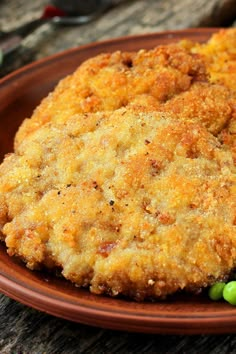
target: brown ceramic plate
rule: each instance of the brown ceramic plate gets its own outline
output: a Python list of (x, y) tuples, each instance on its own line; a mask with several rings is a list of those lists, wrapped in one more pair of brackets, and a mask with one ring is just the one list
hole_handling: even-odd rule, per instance
[[(8, 256), (4, 245), (0, 243), (0, 291), (14, 299), (32, 307), (59, 317), (86, 324), (115, 329), (153, 333), (178, 333), (184, 334), (236, 332), (236, 308), (222, 302), (211, 302), (205, 293), (200, 296), (182, 295), (174, 296), (166, 301), (153, 303), (138, 303), (124, 299), (116, 299), (103, 296), (96, 296), (91, 294), (86, 290), (78, 289), (65, 280), (43, 272), (31, 272), (19, 261)], [(206, 41), (215, 30), (211, 29), (194, 29), (174, 32), (169, 32), (120, 38), (104, 42), (96, 43), (70, 50), (35, 63), (17, 71), (0, 81), (0, 157), (12, 150), (12, 142), (15, 131), (24, 118), (30, 116), (33, 109), (40, 101), (55, 85), (59, 79), (70, 73), (84, 60), (99, 53), (117, 50), (135, 50), (143, 48), (151, 48), (159, 44), (168, 43), (184, 38), (200, 41)]]

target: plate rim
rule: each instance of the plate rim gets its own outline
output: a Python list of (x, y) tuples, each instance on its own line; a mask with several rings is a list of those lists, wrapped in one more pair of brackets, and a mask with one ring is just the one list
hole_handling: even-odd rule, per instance
[(26, 74), (26, 72), (35, 68), (35, 67), (39, 68), (41, 66), (46, 65), (54, 61), (61, 60), (66, 56), (75, 54), (79, 51), (89, 50), (89, 49), (102, 46), (105, 47), (110, 46), (113, 44), (126, 42), (127, 40), (134, 41), (138, 39), (163, 37), (164, 38), (178, 38), (180, 35), (182, 38), (184, 33), (191, 33), (191, 36), (202, 34), (208, 36), (224, 28), (220, 27), (204, 27), (200, 28), (192, 28), (173, 30), (168, 30), (164, 31), (147, 33), (137, 34), (130, 35), (117, 37), (115, 38), (92, 42), (78, 46), (67, 49), (36, 60), (23, 66), (4, 76), (0, 80), (0, 86), (5, 84), (10, 81), (15, 79), (18, 75)]
[[(235, 333), (236, 331), (232, 325), (236, 323), (236, 311), (225, 315), (220, 312), (210, 316), (207, 314), (187, 316), (173, 315), (162, 315), (152, 316), (148, 315), (132, 314), (119, 311), (113, 312), (111, 318), (111, 311), (86, 305), (80, 304), (74, 304), (66, 301), (68, 314), (64, 310), (65, 302), (61, 299), (57, 299), (37, 291), (29, 287), (25, 293), (25, 287), (18, 283), (16, 293), (15, 288), (16, 283), (0, 273), (0, 292), (19, 302), (42, 312), (71, 321), (83, 324), (109, 329), (120, 330), (124, 330), (124, 322), (128, 332), (154, 333), (165, 334), (184, 334), (194, 334)], [(8, 287), (2, 287), (3, 283)], [(50, 304), (50, 310), (47, 309)], [(218, 330), (222, 325), (220, 332)]]

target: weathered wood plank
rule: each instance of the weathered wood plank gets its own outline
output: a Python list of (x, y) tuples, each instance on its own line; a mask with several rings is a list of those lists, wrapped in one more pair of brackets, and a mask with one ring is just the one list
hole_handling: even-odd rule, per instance
[(235, 335), (221, 335), (215, 336), (207, 335), (183, 336), (171, 335), (173, 336), (140, 334), (105, 330), (77, 324), (56, 318), (26, 307), (1, 295), (0, 300), (0, 354), (7, 354), (69, 354), (88, 353), (92, 354), (103, 353), (118, 353), (122, 354), (127, 353), (174, 353), (176, 354), (189, 353), (227, 354), (236, 352), (236, 339)]
[[(29, 62), (69, 48), (104, 39), (133, 34), (147, 33), (165, 30), (170, 30), (203, 26), (223, 26), (233, 22), (236, 16), (236, 11), (235, 0), (180, 0), (182, 1), (170, 0), (166, 1), (162, 0), (123, 0), (122, 4), (107, 13), (101, 18), (93, 23), (79, 27), (71, 27), (57, 28), (46, 25), (27, 38), (23, 43), (24, 45), (18, 57), (3, 70), (1, 70), (1, 76), (12, 70)], [(43, 7), (48, 1), (42, 0), (35, 2), (29, 2), (26, 0), (10, 0), (3, 2), (0, 6), (0, 28), (7, 30), (31, 19), (40, 16)]]

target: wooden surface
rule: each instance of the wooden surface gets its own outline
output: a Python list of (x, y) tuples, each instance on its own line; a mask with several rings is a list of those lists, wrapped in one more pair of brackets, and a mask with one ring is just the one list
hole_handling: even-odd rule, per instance
[[(133, 34), (147, 33), (168, 30), (180, 29), (192, 27), (204, 27), (227, 26), (232, 25), (236, 17), (236, 0), (126, 0), (121, 0), (120, 5), (118, 6), (98, 20), (92, 23), (78, 27), (57, 27), (46, 24), (24, 40), (19, 55), (14, 57), (4, 68), (0, 68), (0, 77), (25, 64), (66, 49), (84, 44), (106, 39)], [(26, 0), (0, 0), (0, 29), (6, 31), (30, 20), (38, 17), (42, 14), (43, 8), (48, 2), (47, 0), (28, 1)]]
[[(209, 335), (187, 336), (144, 335), (100, 329), (77, 324), (38, 312), (12, 300), (0, 294), (0, 353), (28, 353), (56, 353), (164, 353), (236, 353), (236, 335), (229, 335), (213, 336)], [(5, 66), (0, 71), (1, 76), (29, 62), (72, 47), (104, 39), (133, 34), (153, 32), (169, 29), (169, 30), (203, 26), (231, 26), (235, 20), (236, 12), (236, 0), (230, 0), (174, 0), (127, 0), (95, 22), (79, 27), (56, 28), (46, 24), (25, 40), (19, 53)], [(20, 0), (1, 0), (0, 5), (0, 28), (6, 30), (39, 16), (47, 1), (43, 0), (34, 1)]]

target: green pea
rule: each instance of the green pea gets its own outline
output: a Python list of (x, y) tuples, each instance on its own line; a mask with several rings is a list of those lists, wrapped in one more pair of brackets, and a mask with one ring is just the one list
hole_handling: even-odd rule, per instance
[(216, 283), (209, 288), (208, 294), (210, 298), (210, 299), (215, 301), (220, 300), (223, 296), (223, 290), (225, 286), (225, 283), (222, 282), (218, 282)]
[(223, 298), (228, 302), (233, 305), (236, 305), (236, 281), (230, 281), (230, 282), (226, 284), (223, 290)]

